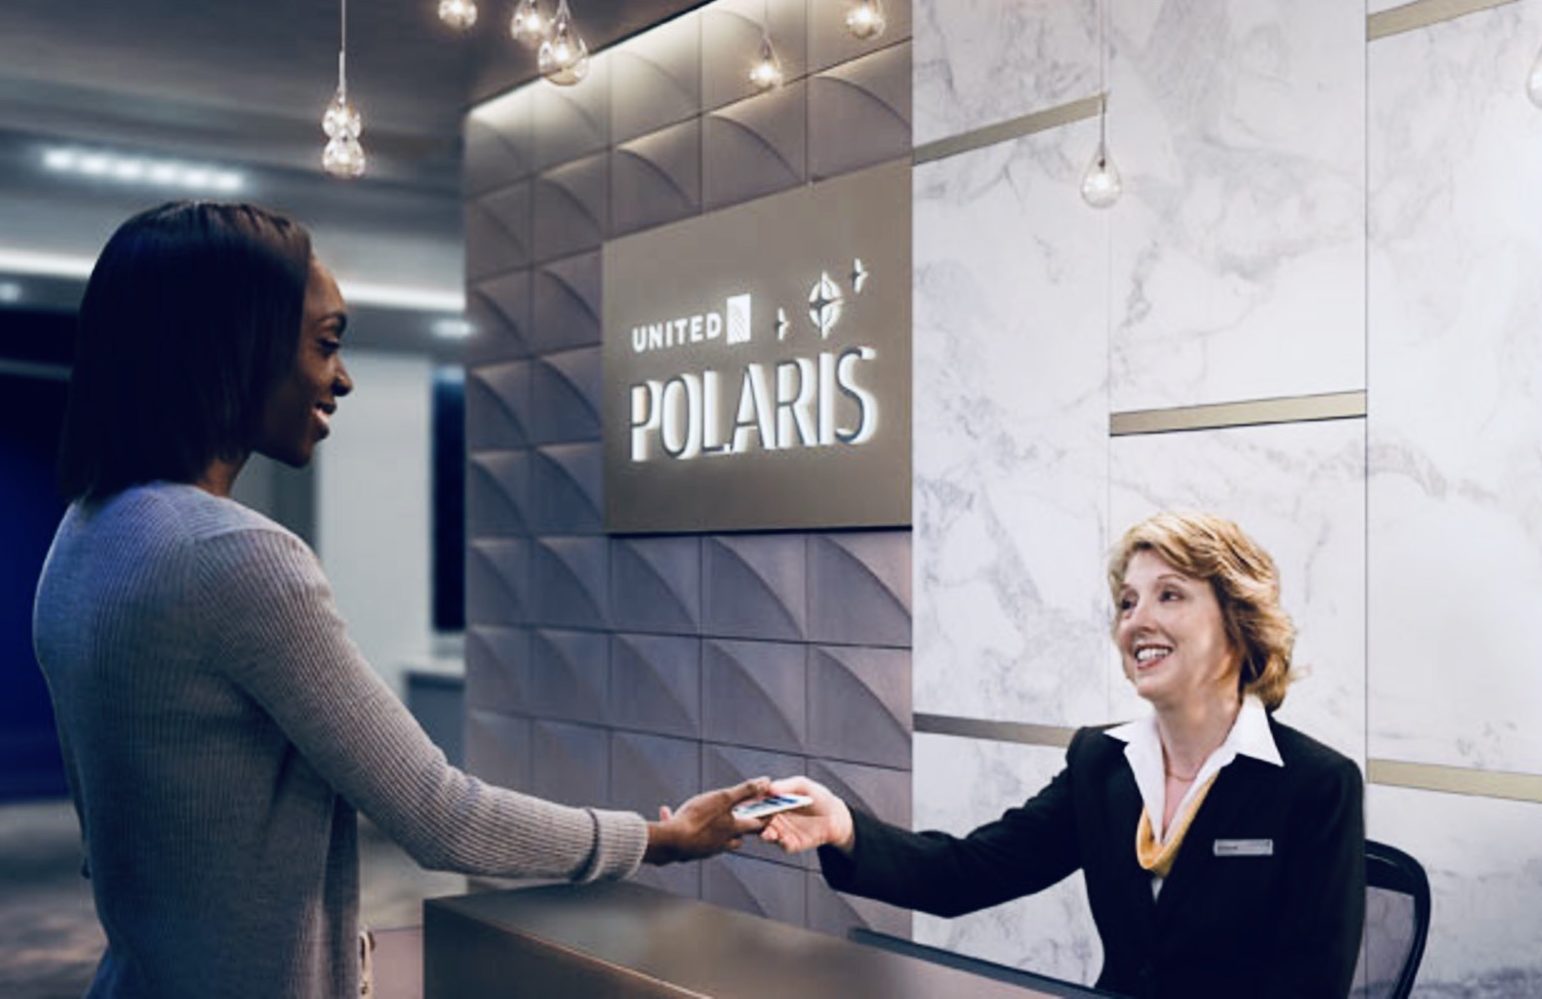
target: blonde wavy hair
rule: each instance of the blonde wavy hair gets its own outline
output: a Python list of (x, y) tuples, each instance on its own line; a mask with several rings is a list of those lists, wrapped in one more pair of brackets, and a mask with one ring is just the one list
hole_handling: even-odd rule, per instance
[[(1209, 583), (1218, 601), (1225, 630), (1232, 647), (1240, 652), (1239, 694), (1256, 694), (1270, 713), (1283, 703), (1288, 685), (1293, 679), (1291, 662), (1296, 629), (1279, 602), (1279, 578), (1274, 560), (1233, 522), (1211, 514), (1199, 512), (1161, 512), (1129, 527), (1111, 554), (1108, 569), (1108, 583), (1116, 608), (1130, 561), (1140, 551), (1150, 551), (1183, 574)], [(1117, 630), (1117, 612), (1112, 627)]]

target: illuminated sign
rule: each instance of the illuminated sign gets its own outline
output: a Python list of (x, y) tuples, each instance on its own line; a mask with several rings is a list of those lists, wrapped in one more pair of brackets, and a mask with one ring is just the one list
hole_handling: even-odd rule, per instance
[(910, 521), (910, 169), (902, 161), (607, 243), (603, 258), (606, 523), (611, 532), (665, 532), (905, 525)]

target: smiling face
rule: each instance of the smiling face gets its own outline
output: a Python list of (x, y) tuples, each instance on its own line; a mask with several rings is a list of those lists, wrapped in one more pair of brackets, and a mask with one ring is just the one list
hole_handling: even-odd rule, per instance
[(1197, 698), (1212, 699), (1229, 691), (1235, 697), (1240, 658), (1228, 638), (1220, 606), (1210, 583), (1183, 574), (1152, 551), (1142, 549), (1130, 557), (1118, 596), (1118, 613), (1115, 636), (1126, 674), (1142, 697), (1159, 707), (1176, 707)]
[(313, 258), (306, 288), (300, 338), (292, 371), (275, 387), (264, 408), (261, 435), (256, 451), (293, 467), (301, 467), (309, 462), (317, 442), (329, 435), (329, 420), (337, 408), (337, 401), (354, 387), (341, 358), (342, 336), (347, 324), (347, 315), (337, 284), (328, 270)]

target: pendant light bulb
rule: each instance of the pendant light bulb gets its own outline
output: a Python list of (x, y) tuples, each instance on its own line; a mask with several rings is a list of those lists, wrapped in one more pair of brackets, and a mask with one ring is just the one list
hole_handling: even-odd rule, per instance
[(886, 18), (880, 0), (856, 0), (848, 10), (845, 19), (845, 24), (849, 32), (858, 39), (872, 39), (883, 33), (886, 27)]
[(763, 33), (757, 58), (749, 73), (749, 80), (758, 90), (764, 92), (781, 86), (784, 81), (784, 73), (779, 59), (775, 51), (768, 33)]
[(537, 0), (520, 0), (511, 19), (510, 26), (510, 34), (515, 40), (528, 47), (535, 48), (545, 39), (549, 25), (549, 21)]
[(477, 20), (478, 11), (475, 3), (471, 0), (440, 0), (438, 7), (438, 18), (445, 24), (458, 31), (466, 31), (473, 27)]
[(328, 139), (322, 154), (322, 169), (329, 175), (347, 179), (357, 178), (365, 172), (366, 157), (359, 139), (362, 132), (362, 116), (348, 99), (346, 73), (346, 0), (342, 0), (340, 7), (340, 46), (338, 62), (338, 84), (334, 97), (325, 110), (322, 119), (322, 128)]
[(538, 71), (554, 84), (565, 86), (575, 85), (584, 79), (588, 73), (590, 61), (587, 47), (573, 26), (567, 0), (560, 0), (553, 19), (550, 35), (541, 43), (538, 54)]
[(1533, 104), (1542, 109), (1542, 51), (1539, 51), (1537, 58), (1533, 63), (1528, 77), (1527, 86), (1528, 95)]
[(1100, 209), (1109, 207), (1117, 201), (1122, 192), (1122, 181), (1118, 170), (1108, 153), (1106, 143), (1101, 137), (1098, 146), (1089, 164), (1081, 185), (1081, 193), (1084, 200), (1090, 206)]

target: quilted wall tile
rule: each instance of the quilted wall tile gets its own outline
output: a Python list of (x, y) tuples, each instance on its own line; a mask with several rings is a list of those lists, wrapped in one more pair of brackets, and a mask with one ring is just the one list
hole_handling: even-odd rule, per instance
[(850, 805), (860, 808), (889, 823), (909, 828), (911, 811), (911, 777), (909, 772), (833, 761), (810, 760), (809, 776), (826, 786)]
[(612, 235), (619, 235), (656, 225), (672, 222), (695, 214), (701, 205), (701, 124), (699, 118), (692, 119), (640, 137), (613, 149), (610, 168), (612, 221)]
[(649, 819), (657, 818), (660, 805), (674, 808), (699, 791), (700, 744), (695, 741), (621, 731), (615, 731), (611, 739), (612, 808), (635, 811)]
[(538, 534), (599, 534), (603, 528), (603, 459), (600, 442), (549, 445), (533, 451), (531, 521), (533, 529)]
[(537, 352), (544, 353), (597, 345), (601, 342), (601, 265), (599, 252), (586, 252), (575, 256), (547, 262), (535, 271), (532, 284), (532, 314), (528, 340)]
[(807, 72), (807, 21), (805, 0), (724, 0), (703, 8), (700, 13), (702, 40), (702, 107), (710, 110), (758, 94), (746, 70), (758, 53), (762, 35), (762, 21), (769, 17), (769, 31), (774, 49), (782, 67), (785, 84), (798, 80)]
[(465, 728), (465, 759), (468, 772), (493, 785), (527, 792), (531, 786), (531, 721), (473, 708), (467, 712)]
[(608, 620), (608, 553), (604, 537), (540, 538), (532, 544), (530, 618), (535, 623), (550, 626), (589, 629), (604, 629)]
[(613, 538), (611, 542), (611, 577), (613, 621), (617, 627), (629, 630), (678, 634), (695, 634), (699, 631), (702, 612), (701, 538), (694, 536), (667, 536), (646, 538)]
[(598, 723), (605, 722), (609, 671), (607, 636), (599, 633), (537, 628), (531, 635), (531, 657), (527, 677), (530, 712), (538, 717)]
[(809, 540), (809, 638), (823, 642), (909, 647), (911, 639), (911, 573), (909, 532), (866, 532), (812, 535)]
[(464, 359), (468, 365), (481, 365), (527, 357), (530, 353), (531, 315), (531, 273), (527, 270), (516, 270), (468, 285), (466, 297), (466, 317), (472, 329), (465, 342)]
[(474, 451), (517, 448), (525, 446), (529, 441), (527, 428), (534, 415), (531, 410), (531, 364), (524, 362), (510, 362), (469, 368), (465, 384), (466, 402), (466, 443), (468, 449)]
[(531, 726), (531, 791), (536, 795), (573, 806), (591, 806), (608, 800), (609, 776), (609, 731), (600, 727), (535, 719)]
[(523, 88), (479, 106), (465, 118), (463, 168), (465, 190), (472, 195), (506, 185), (532, 172), (534, 145), (533, 122), (534, 90)]
[[(702, 760), (702, 786), (706, 788), (727, 787), (758, 777), (781, 778), (805, 773), (808, 761), (802, 756), (704, 742)], [(764, 842), (757, 837), (747, 837), (739, 853), (743, 855), (808, 870), (817, 869), (817, 855), (812, 851), (799, 854), (787, 854), (778, 847)]]
[(801, 755), (807, 740), (806, 694), (807, 686), (806, 647), (800, 644), (719, 640), (708, 640), (703, 647), (703, 691), (704, 735), (710, 740)]
[(522, 623), (529, 612), (528, 605), (531, 543), (521, 539), (477, 538), (468, 545), (466, 568), (467, 574), (467, 625), (510, 625)]
[(807, 886), (807, 872), (777, 864), (727, 854), (703, 862), (702, 900), (766, 918), (802, 925), (805, 919)]
[(911, 149), (910, 48), (908, 42), (835, 67), (811, 78), (809, 97), (809, 157), (811, 178), (817, 180), (908, 155)]
[(561, 87), (542, 84), (531, 88), (533, 121), (532, 168), (539, 171), (601, 151), (609, 142), (609, 57), (605, 52), (591, 56), (590, 73), (576, 86)]
[(473, 452), (468, 459), (466, 486), (466, 523), (468, 533), (475, 538), (529, 534), (530, 512), (531, 452), (527, 450)]
[(608, 190), (608, 155), (600, 152), (586, 158), (557, 166), (537, 177), (535, 182), (531, 245), (533, 260), (544, 261), (598, 248), (607, 234), (609, 217)]
[(860, 648), (845, 646), (814, 646), (810, 651), (808, 685), (809, 753), (822, 757), (909, 770), (911, 763), (911, 700), (910, 655), (908, 650)]
[(704, 208), (708, 211), (788, 189), (803, 183), (808, 177), (807, 84), (800, 81), (786, 84), (782, 88), (717, 109), (704, 118), (702, 129), (703, 157), (702, 199)]
[(681, 863), (663, 866), (643, 865), (629, 880), (687, 898), (699, 898), (701, 890), (701, 863)]
[(695, 638), (615, 633), (611, 638), (610, 664), (609, 722), (622, 728), (693, 739), (700, 737), (702, 726), (701, 674), (701, 642)]
[(488, 193), (466, 203), (464, 222), (465, 226), (467, 277), (474, 281), (490, 275), (526, 266), (530, 262), (531, 244), (531, 186), (529, 182), (522, 182)]
[(891, 47), (912, 36), (912, 14), (909, 0), (882, 0), (887, 26), (879, 36), (859, 40), (845, 27), (845, 16), (850, 4), (849, 0), (809, 0), (808, 24), (809, 38), (808, 44), (811, 72), (820, 72), (840, 63), (845, 63)]
[(469, 709), (510, 714), (529, 712), (528, 675), (530, 656), (530, 632), (526, 629), (501, 626), (474, 626), (467, 629), (465, 639), (466, 673), (465, 702)]
[(708, 536), (704, 541), (704, 633), (715, 635), (752, 638), (795, 640), (805, 637), (806, 605), (806, 557), (804, 537), (800, 535)]
[(906, 938), (911, 936), (912, 917), (909, 911), (865, 898), (839, 893), (828, 887), (821, 874), (816, 871), (808, 873), (807, 902), (807, 928), (845, 938), (852, 928), (859, 927), (875, 930)]
[(528, 402), (531, 411), (530, 438), (534, 443), (553, 443), (598, 440), (600, 436), (601, 376), (600, 348), (594, 347), (548, 355), (531, 362)]
[(691, 118), (699, 112), (701, 104), (701, 67), (700, 16), (692, 11), (659, 26), (614, 49), (611, 58), (611, 143), (619, 144), (662, 127)]

